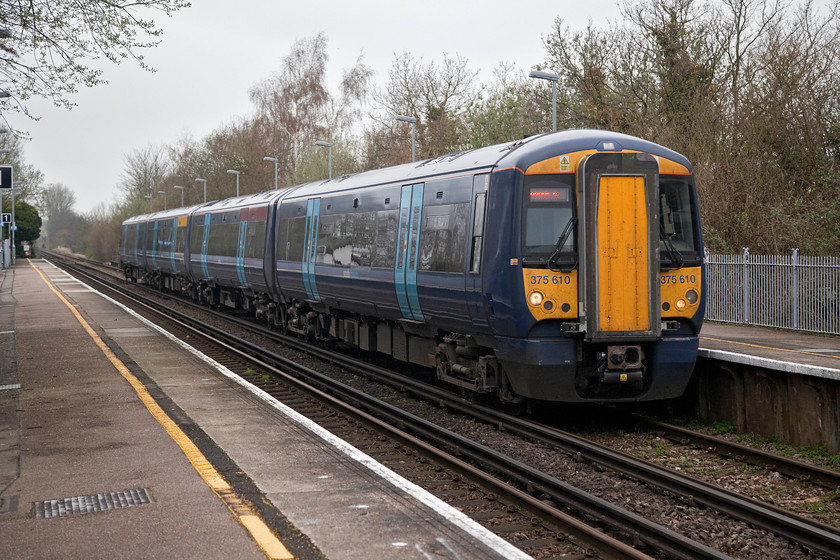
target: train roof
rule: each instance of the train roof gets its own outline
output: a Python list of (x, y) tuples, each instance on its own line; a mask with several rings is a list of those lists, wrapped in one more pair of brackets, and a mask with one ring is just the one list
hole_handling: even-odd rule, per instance
[(163, 219), (172, 218), (191, 214), (196, 210), (210, 203), (201, 203), (199, 204), (186, 207), (181, 207), (135, 216), (127, 219), (123, 221), (123, 225), (129, 225), (135, 223), (141, 223), (149, 221), (155, 221)]
[(667, 159), (683, 166), (690, 172), (693, 168), (687, 158), (677, 152), (650, 141), (626, 134), (594, 129), (572, 129), (531, 137), (521, 143), (515, 150), (511, 150), (506, 157), (498, 162), (499, 167), (517, 167), (524, 170), (533, 164), (555, 156), (575, 152), (594, 150), (605, 152), (619, 152), (623, 150), (643, 152)]
[(261, 193), (245, 195), (212, 202), (201, 208), (201, 212), (213, 212), (223, 210), (228, 210), (253, 206), (261, 206), (273, 202), (290, 188), (281, 189), (261, 192)]
[(570, 129), (529, 137), (521, 140), (449, 154), (426, 160), (308, 183), (296, 186), (287, 194), (288, 198), (308, 198), (331, 192), (339, 192), (361, 187), (403, 183), (418, 182), (455, 173), (475, 173), (484, 170), (513, 167), (523, 170), (533, 164), (558, 155), (586, 150), (615, 151), (626, 150), (644, 152), (671, 160), (691, 170), (691, 163), (681, 154), (657, 144), (637, 137), (609, 131), (590, 129)]
[(122, 223), (127, 224), (187, 214), (202, 210), (210, 212), (265, 204), (287, 198), (292, 199), (307, 198), (364, 187), (372, 187), (398, 183), (407, 184), (459, 173), (467, 174), (506, 168), (517, 168), (524, 171), (533, 164), (559, 155), (582, 151), (595, 150), (608, 152), (625, 150), (644, 152), (670, 160), (681, 165), (691, 172), (693, 168), (687, 158), (676, 152), (658, 144), (625, 134), (595, 129), (569, 129), (530, 137), (516, 141), (449, 154), (421, 161), (347, 175), (254, 194), (235, 197), (194, 206), (133, 217)]

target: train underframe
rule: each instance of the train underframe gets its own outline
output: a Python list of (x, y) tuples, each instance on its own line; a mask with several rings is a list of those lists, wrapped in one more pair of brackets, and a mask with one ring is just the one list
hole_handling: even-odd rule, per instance
[[(144, 271), (136, 267), (124, 267), (126, 279), (145, 283), (157, 289), (184, 294), (194, 302), (214, 308), (230, 308), (249, 313), (278, 331), (289, 333), (308, 340), (341, 341), (364, 350), (384, 353), (398, 360), (433, 368), (439, 380), (477, 394), (490, 394), (502, 403), (518, 405), (532, 399), (564, 402), (629, 401), (655, 400), (676, 397), (683, 393), (692, 373), (698, 342), (696, 336), (664, 337), (639, 343), (628, 341), (601, 343), (586, 340), (581, 333), (553, 339), (526, 339), (495, 337), (478, 338), (470, 335), (442, 332), (422, 322), (382, 320), (332, 308), (320, 303), (290, 299), (278, 300), (263, 292), (217, 285), (204, 281), (194, 282), (183, 276)], [(691, 356), (686, 361), (679, 361), (679, 356)]]

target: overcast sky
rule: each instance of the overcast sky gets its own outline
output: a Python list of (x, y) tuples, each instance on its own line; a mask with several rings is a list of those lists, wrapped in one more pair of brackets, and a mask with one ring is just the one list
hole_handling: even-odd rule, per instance
[(35, 122), (22, 115), (8, 115), (13, 127), (31, 134), (32, 140), (25, 143), (25, 161), (44, 172), (46, 183), (62, 183), (77, 192), (76, 210), (84, 213), (101, 204), (116, 201), (126, 153), (152, 145), (171, 145), (184, 136), (201, 139), (220, 126), (252, 113), (248, 90), (280, 68), (280, 60), (289, 53), (294, 41), (325, 32), (328, 42), (328, 80), (335, 83), (360, 55), (375, 72), (375, 82), (383, 85), (395, 54), (409, 52), (418, 60), (440, 63), (444, 53), (461, 55), (486, 78), (502, 60), (513, 64), (524, 73), (546, 59), (543, 42), (559, 15), (575, 30), (583, 30), (590, 20), (601, 29), (620, 17), (617, 0), (523, 0), (516, 2), (493, 0), (427, 0), (420, 2), (383, 2), (379, 0), (193, 0), (193, 6), (167, 18), (161, 15), (156, 22), (164, 32), (159, 47), (145, 51), (146, 61), (158, 71), (146, 72), (131, 60), (105, 67), (105, 77), (110, 83), (79, 91), (72, 99), (78, 104), (71, 112), (38, 100), (30, 106), (42, 120)]

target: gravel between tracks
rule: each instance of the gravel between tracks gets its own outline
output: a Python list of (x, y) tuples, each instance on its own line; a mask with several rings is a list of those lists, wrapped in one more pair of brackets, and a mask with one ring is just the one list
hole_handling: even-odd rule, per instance
[[(691, 505), (688, 500), (668, 494), (619, 474), (579, 460), (565, 453), (498, 430), (494, 427), (408, 397), (403, 393), (359, 377), (295, 351), (277, 345), (258, 335), (245, 332), (208, 315), (205, 322), (217, 327), (236, 330), (235, 334), (335, 378), (444, 427), (507, 454), (548, 474), (663, 525), (710, 547), (737, 558), (752, 559), (785, 559), (822, 557), (796, 544), (707, 509)], [(827, 490), (806, 482), (788, 479), (774, 472), (751, 466), (699, 449), (677, 444), (650, 434), (624, 433), (619, 429), (609, 433), (598, 432), (583, 434), (587, 438), (636, 457), (645, 459), (739, 493), (769, 502), (823, 522), (840, 526), (840, 491)], [(167, 298), (167, 305), (178, 308)], [(574, 424), (582, 424), (577, 417)]]

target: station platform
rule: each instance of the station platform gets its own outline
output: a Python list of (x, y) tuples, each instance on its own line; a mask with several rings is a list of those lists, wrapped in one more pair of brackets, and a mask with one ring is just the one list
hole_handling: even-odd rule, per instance
[(257, 392), (228, 371), (45, 261), (21, 259), (14, 268), (0, 272), (0, 527), (0, 555), (4, 558), (185, 558), (476, 559), (528, 558), (525, 554), (463, 515), (266, 395)]
[(705, 322), (701, 330), (699, 356), (773, 371), (840, 381), (840, 337), (788, 331), (770, 328)]

